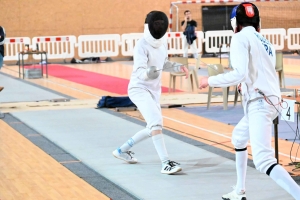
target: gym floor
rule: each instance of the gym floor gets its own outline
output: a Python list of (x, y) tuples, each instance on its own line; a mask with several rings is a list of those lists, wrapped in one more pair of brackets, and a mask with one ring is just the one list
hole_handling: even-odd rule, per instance
[[(207, 106), (207, 90), (199, 90), (189, 91), (187, 80), (178, 80), (176, 86), (177, 91), (168, 93), (169, 81), (169, 73), (163, 72), (162, 80), (163, 90), (161, 105), (179, 104), (184, 107), (163, 108), (165, 142), (171, 159), (180, 163), (183, 171), (174, 175), (164, 175), (160, 173), (161, 163), (150, 139), (132, 148), (139, 162), (132, 166), (112, 157), (112, 151), (145, 126), (145, 122), (138, 110), (127, 110), (118, 112), (114, 109), (96, 109), (99, 99), (103, 96), (127, 96), (122, 89), (128, 82), (132, 68), (132, 61), (116, 61), (107, 63), (49, 65), (49, 78), (27, 79), (19, 78), (18, 66), (4, 66), (0, 73), (0, 85), (5, 88), (0, 94), (0, 110), (2, 114), (0, 122), (0, 176), (0, 199), (44, 199), (145, 199), (149, 200), (180, 199), (220, 199), (223, 194), (231, 191), (236, 179), (235, 171), (234, 152), (230, 139), (234, 124), (229, 124), (204, 115), (203, 107)], [(283, 199), (288, 200), (292, 198), (266, 175), (258, 172), (253, 166), (250, 144), (247, 183), (247, 195), (249, 199), (263, 200)], [(297, 152), (299, 140), (294, 143), (281, 137), (279, 141), (279, 162), (299, 184), (300, 171), (295, 165), (291, 165), (291, 160), (300, 161)], [(299, 87), (300, 65), (299, 55), (284, 56), (284, 70), (287, 88), (282, 88), (282, 96), (293, 95), (293, 89)], [(217, 94), (213, 96), (211, 108), (205, 111), (211, 114), (226, 115), (226, 111), (222, 110), (222, 101), (220, 90), (216, 89)], [(233, 95), (230, 96), (228, 113), (240, 113), (240, 104), (233, 106)], [(204, 63), (219, 63), (219, 58), (201, 58)], [(204, 65), (198, 71), (198, 78), (208, 73)], [(222, 65), (227, 66), (227, 60), (222, 58)], [(190, 59), (190, 65), (195, 65), (194, 60)], [(296, 131), (297, 122), (292, 127)], [(279, 127), (286, 122), (280, 121)]]

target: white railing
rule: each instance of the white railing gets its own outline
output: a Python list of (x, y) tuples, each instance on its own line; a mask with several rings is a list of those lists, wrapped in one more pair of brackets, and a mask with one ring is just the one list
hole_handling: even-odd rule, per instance
[[(121, 43), (122, 55), (125, 56), (133, 56), (133, 49), (136, 43), (143, 35), (143, 33), (131, 33), (129, 34), (123, 34), (121, 37)], [(169, 55), (176, 54), (181, 54), (183, 51), (183, 37), (186, 37), (181, 33), (183, 32), (170, 32), (172, 33), (167, 33), (168, 41), (168, 53)], [(203, 36), (203, 32), (201, 31), (197, 31), (197, 44), (196, 42), (197, 49), (197, 53), (201, 53), (202, 51)], [(189, 47), (188, 52), (189, 53), (193, 53), (191, 49)]]
[(284, 43), (286, 35), (286, 30), (282, 28), (279, 28), (275, 29), (261, 29), (261, 31), (260, 31), (263, 36), (272, 43), (276, 51), (277, 50), (283, 50), (284, 48)]
[(287, 31), (287, 45), (289, 50), (299, 50), (300, 48), (300, 28), (289, 28)]
[[(169, 32), (168, 35), (168, 54), (172, 55), (173, 54), (182, 54), (184, 51), (183, 47), (183, 43), (185, 35), (184, 36), (182, 32)], [(202, 44), (204, 40), (204, 35), (202, 31), (197, 31), (197, 40), (195, 40), (197, 48), (197, 52), (199, 55), (202, 51)], [(188, 53), (194, 53), (190, 47), (188, 49)]]
[(78, 37), (78, 53), (79, 57), (85, 58), (88, 57), (109, 57), (118, 56), (119, 54), (120, 35), (118, 34), (105, 34), (101, 35), (82, 35)]
[(229, 30), (225, 30), (223, 31), (209, 31), (205, 32), (205, 38), (204, 36), (205, 46), (205, 51), (209, 53), (215, 53), (220, 51), (220, 46), (223, 44), (230, 44), (231, 37), (234, 35), (233, 31)]
[(171, 54), (179, 54), (183, 52), (182, 38), (183, 34), (180, 32), (171, 32), (166, 34), (168, 34), (168, 53)]
[[(133, 50), (137, 42), (143, 35), (143, 33), (130, 33), (121, 35), (117, 34), (82, 35), (78, 36), (78, 43), (76, 37), (71, 35), (67, 36), (53, 36), (33, 37), (31, 41), (29, 37), (13, 37), (5, 39), (5, 61), (17, 61), (19, 52), (23, 51), (25, 47), (25, 43), (35, 48), (38, 44), (39, 50), (46, 51), (48, 59), (58, 59), (75, 58), (75, 48), (78, 48), (78, 55), (80, 58), (97, 57), (113, 57), (121, 55), (126, 56), (133, 56)], [(223, 45), (221, 51), (224, 52), (228, 52), (231, 38), (234, 33), (230, 30), (223, 30), (219, 31), (208, 31), (204, 33), (201, 31), (197, 31), (197, 38), (196, 42), (197, 48), (197, 53), (203, 53), (203, 43), (205, 43), (205, 51), (208, 53), (218, 53), (220, 50), (220, 45)], [(261, 32), (274, 46), (276, 50), (281, 50), (285, 49), (294, 50), (300, 50), (300, 28), (291, 28), (286, 31), (286, 30), (282, 28), (276, 29), (262, 29)], [(168, 54), (183, 54), (183, 37), (185, 37), (182, 32), (170, 32), (166, 35), (168, 43)], [(33, 54), (33, 59), (40, 59), (40, 55)], [(28, 59), (28, 55), (24, 55), (24, 60)], [(189, 47), (188, 53), (193, 53)], [(287, 47), (284, 46), (286, 42)], [(119, 51), (121, 48), (121, 54)]]
[[(62, 59), (73, 58), (75, 54), (76, 37), (71, 35), (67, 36), (51, 36), (33, 37), (32, 40), (32, 47), (36, 47), (37, 44), (39, 49), (41, 51), (46, 51), (48, 59)], [(34, 54), (33, 57), (35, 59), (40, 59), (40, 55)]]
[[(23, 51), (25, 48), (25, 44), (31, 45), (30, 44), (31, 42), (29, 37), (11, 37), (5, 39), (4, 48), (5, 50), (4, 55), (4, 61), (16, 61), (18, 60), (19, 52)], [(26, 60), (28, 59), (28, 55), (24, 55), (24, 60)]]
[(122, 34), (121, 37), (121, 52), (123, 56), (133, 56), (133, 49), (139, 39), (142, 38), (143, 34), (144, 33), (130, 33), (128, 34)]

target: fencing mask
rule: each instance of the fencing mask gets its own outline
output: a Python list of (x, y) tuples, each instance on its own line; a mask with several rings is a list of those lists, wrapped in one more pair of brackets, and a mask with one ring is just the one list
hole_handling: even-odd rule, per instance
[(151, 11), (147, 16), (145, 22), (145, 27), (144, 34), (145, 32), (145, 37), (147, 41), (151, 45), (155, 47), (157, 47), (161, 45), (162, 41), (161, 41), (165, 35), (167, 31), (169, 23), (168, 24), (168, 19), (165, 13), (164, 13), (160, 11)]
[(259, 11), (257, 7), (253, 4), (248, 2), (244, 2), (239, 5), (235, 6), (232, 11), (230, 18), (231, 18), (231, 23), (233, 30), (235, 33), (240, 31), (238, 28), (238, 24), (242, 26), (247, 26), (251, 25), (252, 26), (259, 32), (260, 26), (260, 22)]

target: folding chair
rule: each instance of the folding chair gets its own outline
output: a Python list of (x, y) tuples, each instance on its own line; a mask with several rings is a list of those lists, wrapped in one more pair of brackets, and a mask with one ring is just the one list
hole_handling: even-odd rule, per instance
[[(184, 57), (170, 57), (169, 59), (170, 61), (180, 63), (184, 65), (188, 68), (189, 72), (189, 76), (187, 80), (188, 82), (189, 91), (191, 92), (194, 91), (194, 79), (195, 81), (197, 89), (199, 87), (197, 71), (196, 67), (192, 66), (189, 66), (188, 62), (188, 58)], [(169, 87), (169, 94), (171, 90), (172, 87), (174, 93), (175, 90), (176, 84), (176, 78), (179, 77), (181, 78), (186, 75), (185, 74), (184, 72), (170, 72)]]

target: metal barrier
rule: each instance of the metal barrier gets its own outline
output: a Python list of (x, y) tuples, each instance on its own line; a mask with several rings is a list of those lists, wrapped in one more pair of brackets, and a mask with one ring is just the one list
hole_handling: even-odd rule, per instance
[(300, 48), (300, 28), (289, 28), (287, 31), (287, 45), (289, 50), (299, 50)]
[[(121, 35), (117, 34), (82, 35), (78, 37), (78, 44), (76, 41), (76, 37), (71, 35), (69, 36), (52, 36), (34, 37), (31, 42), (29, 37), (13, 37), (5, 39), (5, 54), (4, 61), (18, 61), (18, 53), (24, 50), (26, 44), (30, 45), (34, 47), (38, 44), (39, 50), (46, 51), (49, 59), (58, 59), (75, 58), (75, 48), (78, 47), (78, 56), (82, 58), (95, 57), (110, 57), (119, 56), (119, 49), (121, 45), (121, 54), (124, 56), (133, 56), (133, 49), (137, 42), (143, 35), (143, 33), (130, 33)], [(283, 50), (285, 47), (285, 38), (287, 41), (287, 48), (290, 50), (300, 50), (300, 28), (291, 28), (286, 31), (286, 30), (282, 28), (277, 29), (262, 29), (261, 34), (269, 40), (274, 46), (276, 50)], [(203, 53), (203, 44), (205, 41), (205, 51), (208, 53), (216, 53), (220, 51), (220, 45), (224, 44), (229, 45), (232, 37), (234, 33), (230, 30), (223, 30), (219, 31), (208, 31), (204, 33), (201, 31), (197, 31), (197, 38), (196, 42), (197, 46), (197, 53)], [(183, 54), (183, 37), (185, 37), (182, 32), (167, 32), (168, 50), (168, 54)], [(33, 55), (33, 59), (40, 59), (39, 55)], [(189, 47), (188, 53), (193, 53)], [(28, 60), (28, 54), (23, 58)], [(226, 50), (221, 52), (227, 52), (227, 48)]]
[(139, 39), (143, 37), (143, 33), (131, 33), (129, 34), (122, 34), (121, 37), (121, 52), (123, 56), (133, 56), (133, 51), (134, 47)]
[(276, 51), (277, 50), (283, 50), (284, 48), (284, 42), (286, 35), (286, 30), (282, 28), (277, 28), (275, 29), (261, 29), (260, 33), (268, 40), (272, 43)]
[[(183, 47), (183, 40), (185, 36), (182, 32), (169, 32), (168, 35), (168, 54), (172, 55), (173, 54), (181, 54), (184, 52)], [(202, 44), (204, 39), (204, 35), (202, 31), (197, 31), (197, 40), (195, 40), (197, 48), (197, 53), (199, 53), (199, 55), (202, 51)], [(190, 47), (188, 50), (188, 53), (193, 53), (191, 49)]]
[[(60, 59), (73, 58), (75, 54), (76, 37), (71, 35), (69, 36), (53, 36), (33, 37), (32, 40), (32, 46), (34, 46), (34, 48), (37, 44), (40, 51), (45, 51), (47, 52), (48, 60), (51, 59)], [(40, 59), (40, 55), (33, 55), (34, 60), (35, 59)]]
[(107, 57), (118, 56), (119, 54), (120, 35), (118, 34), (105, 34), (101, 35), (82, 35), (78, 37), (78, 53), (79, 57), (85, 58), (90, 57)]
[(166, 34), (168, 34), (168, 54), (182, 54), (183, 52), (183, 41), (182, 43), (183, 34), (180, 32), (171, 32)]
[[(4, 57), (4, 61), (17, 61), (18, 59), (19, 52), (23, 51), (25, 48), (25, 44), (31, 45), (29, 44), (31, 43), (29, 37), (12, 37), (8, 38), (5, 38), (4, 48), (5, 50)], [(26, 60), (28, 59), (28, 55), (26, 55), (25, 57), (24, 55), (24, 60)]]
[(214, 53), (219, 52), (220, 46), (222, 44), (230, 44), (231, 37), (234, 35), (233, 31), (229, 30), (225, 30), (223, 31), (209, 31), (205, 32), (205, 40), (204, 38), (205, 46), (205, 51), (209, 53)]
[[(123, 34), (121, 37), (122, 55), (125, 56), (133, 56), (133, 49), (136, 43), (143, 35), (143, 33), (133, 33), (129, 34)], [(168, 54), (182, 54), (183, 52), (183, 37), (186, 37), (181, 33), (183, 32), (169, 32), (171, 33), (167, 33), (168, 39)], [(203, 36), (203, 32), (201, 31), (197, 31), (197, 38), (196, 42), (197, 46), (197, 53), (201, 53), (202, 51)], [(188, 52), (189, 53), (193, 53), (191, 49), (189, 47)]]

